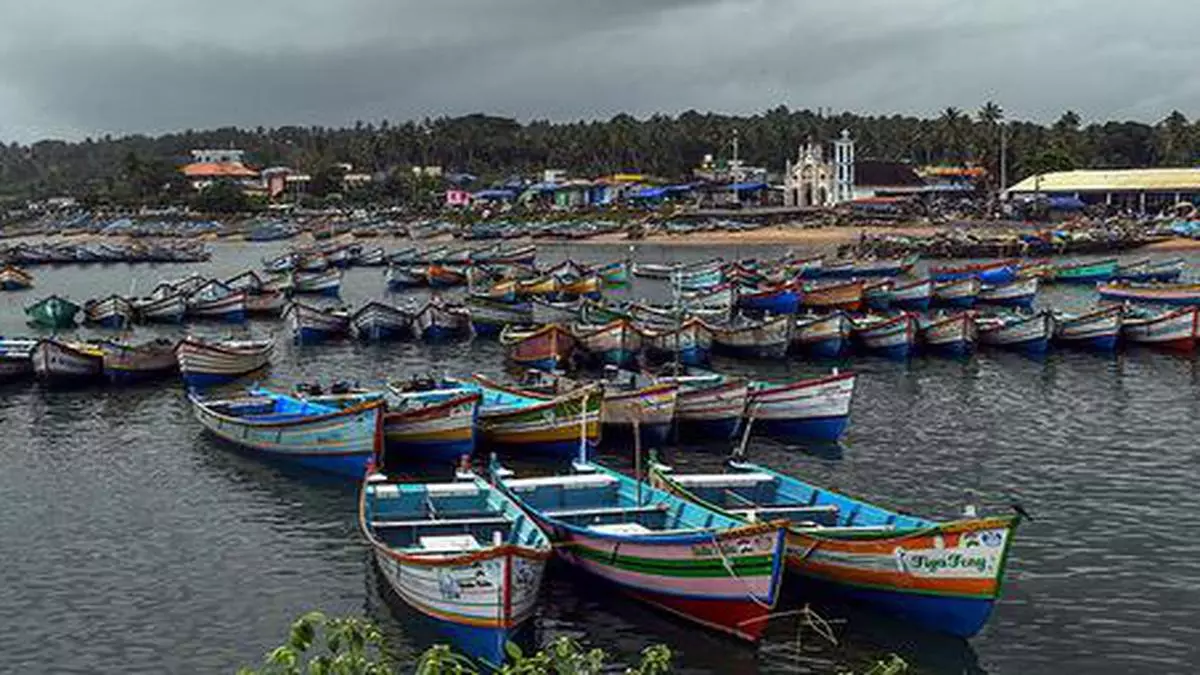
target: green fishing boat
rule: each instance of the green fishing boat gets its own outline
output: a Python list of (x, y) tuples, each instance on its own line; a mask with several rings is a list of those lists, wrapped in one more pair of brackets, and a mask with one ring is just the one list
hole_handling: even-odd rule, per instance
[(54, 329), (70, 328), (76, 325), (75, 317), (81, 309), (79, 305), (57, 295), (52, 295), (25, 308), (25, 312), (29, 318), (29, 323), (38, 327)]
[(1108, 259), (1099, 261), (1070, 263), (1062, 265), (1055, 265), (1053, 269), (1053, 281), (1065, 283), (1093, 283), (1112, 280), (1116, 275), (1119, 265), (1117, 259)]

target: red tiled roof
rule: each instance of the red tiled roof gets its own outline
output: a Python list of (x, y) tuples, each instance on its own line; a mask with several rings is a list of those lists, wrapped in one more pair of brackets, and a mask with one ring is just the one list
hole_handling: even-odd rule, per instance
[(245, 178), (258, 176), (257, 172), (240, 163), (193, 163), (183, 167), (182, 171), (186, 176), (194, 178), (211, 178), (218, 177)]

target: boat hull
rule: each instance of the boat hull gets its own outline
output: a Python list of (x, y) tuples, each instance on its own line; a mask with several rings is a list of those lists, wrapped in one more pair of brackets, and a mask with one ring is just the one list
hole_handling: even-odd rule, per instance
[(269, 364), (273, 345), (267, 342), (226, 344), (205, 342), (186, 337), (176, 347), (176, 356), (183, 380), (188, 388), (203, 388), (221, 385), (266, 368)]
[(783, 385), (759, 385), (752, 388), (748, 399), (746, 415), (754, 429), (770, 436), (797, 440), (836, 441), (844, 434), (849, 422), (850, 409), (856, 377), (851, 372), (818, 379)]
[(384, 418), (384, 434), (388, 458), (398, 458), (402, 461), (454, 462), (463, 456), (473, 454), (476, 443), (475, 429), (479, 394), (472, 394), (415, 410), (387, 413)]

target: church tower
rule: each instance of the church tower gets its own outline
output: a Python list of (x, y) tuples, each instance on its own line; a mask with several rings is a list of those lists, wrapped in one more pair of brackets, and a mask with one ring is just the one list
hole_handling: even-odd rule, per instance
[(833, 142), (835, 175), (833, 203), (838, 204), (849, 202), (854, 199), (855, 172), (855, 144), (848, 131), (843, 129), (839, 138)]

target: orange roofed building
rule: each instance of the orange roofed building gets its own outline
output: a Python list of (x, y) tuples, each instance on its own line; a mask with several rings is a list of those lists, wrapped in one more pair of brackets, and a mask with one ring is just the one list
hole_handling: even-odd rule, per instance
[(216, 150), (191, 150), (192, 162), (182, 167), (181, 171), (191, 182), (195, 189), (202, 190), (218, 180), (231, 180), (243, 183), (257, 180), (260, 173), (244, 164), (244, 151), (229, 149), (218, 149)]

